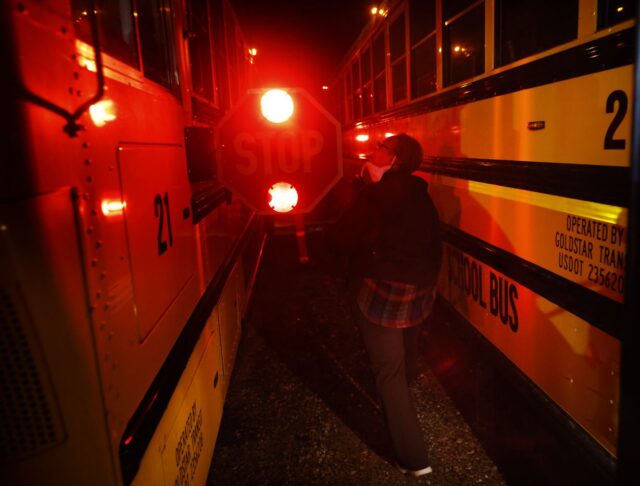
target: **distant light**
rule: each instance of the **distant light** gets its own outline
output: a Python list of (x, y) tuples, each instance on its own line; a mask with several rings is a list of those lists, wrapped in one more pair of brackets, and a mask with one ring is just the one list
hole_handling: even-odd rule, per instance
[(298, 194), (296, 189), (290, 184), (286, 182), (278, 182), (270, 187), (268, 191), (271, 198), (269, 205), (274, 211), (281, 213), (285, 213), (294, 209), (298, 202)]
[(395, 136), (395, 133), (391, 132), (385, 132), (384, 137), (385, 139), (390, 137)]
[(286, 121), (292, 116), (294, 109), (294, 105), (293, 100), (287, 92), (281, 89), (271, 89), (263, 95), (260, 102), (262, 115), (269, 121), (273, 123), (282, 123)]
[(378, 8), (376, 7), (372, 7), (371, 9), (371, 13), (372, 15), (376, 15), (378, 12)]
[(460, 50), (460, 46), (455, 46), (454, 49), (455, 52), (459, 52)]
[(367, 154), (363, 153), (359, 153), (358, 156), (359, 159), (364, 160), (368, 160), (368, 158)]
[(624, 8), (621, 6), (617, 8), (617, 12), (622, 12)]
[(101, 209), (104, 216), (109, 218), (110, 217), (121, 216), (127, 204), (123, 201), (111, 199), (103, 199), (101, 205)]
[(329, 87), (327, 85), (323, 85), (322, 88), (322, 90), (329, 90)]
[(355, 140), (359, 142), (365, 142), (369, 140), (369, 136), (368, 134), (360, 133), (355, 136)]
[(257, 54), (257, 49), (255, 48), (250, 48), (249, 47), (248, 52), (251, 56), (256, 56)]
[(388, 14), (388, 10), (384, 9), (379, 9), (378, 11), (378, 15), (383, 16), (381, 17), (386, 17)]
[(102, 100), (90, 106), (89, 109), (90, 116), (93, 122), (96, 127), (101, 127), (105, 126), (107, 122), (114, 121), (116, 118), (114, 101), (110, 100)]

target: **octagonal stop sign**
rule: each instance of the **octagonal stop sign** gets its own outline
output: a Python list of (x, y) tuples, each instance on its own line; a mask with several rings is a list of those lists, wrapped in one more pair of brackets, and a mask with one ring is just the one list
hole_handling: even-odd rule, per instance
[(261, 108), (262, 97), (269, 89), (250, 89), (230, 112), (221, 120), (216, 133), (218, 152), (218, 178), (260, 214), (275, 214), (270, 204), (274, 187), (294, 187), (298, 201), (292, 201), (290, 213), (304, 213), (312, 210), (322, 198), (342, 176), (342, 159), (340, 125), (325, 109), (304, 90), (297, 88), (283, 89), (293, 102), (293, 110), (290, 117), (283, 121), (268, 121)]

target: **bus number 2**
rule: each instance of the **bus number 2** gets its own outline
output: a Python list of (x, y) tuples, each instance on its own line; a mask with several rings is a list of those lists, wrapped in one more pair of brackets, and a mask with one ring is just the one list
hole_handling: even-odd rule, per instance
[[(169, 246), (173, 246), (172, 230), (171, 225), (169, 203), (169, 197), (167, 192), (165, 192), (164, 197), (159, 194), (155, 194), (154, 202), (155, 216), (158, 220), (157, 245), (158, 255), (161, 255), (166, 252)], [(164, 233), (164, 222), (165, 212), (166, 214), (168, 245)]]
[(618, 109), (606, 133), (604, 143), (604, 149), (625, 149), (626, 145), (626, 139), (614, 139), (615, 133), (625, 116), (628, 105), (628, 101), (626, 93), (621, 90), (616, 90), (609, 94), (606, 103), (606, 113), (614, 113), (614, 108), (616, 101), (618, 104)]

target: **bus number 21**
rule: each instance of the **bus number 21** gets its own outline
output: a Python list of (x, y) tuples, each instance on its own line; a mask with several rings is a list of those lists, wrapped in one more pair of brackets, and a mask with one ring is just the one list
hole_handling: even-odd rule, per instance
[[(156, 194), (154, 200), (154, 204), (155, 216), (158, 220), (157, 241), (157, 245), (158, 255), (161, 255), (166, 252), (169, 246), (173, 246), (173, 242), (169, 204), (169, 197), (166, 191), (163, 196)], [(164, 235), (164, 228), (165, 212), (166, 216), (167, 236)]]

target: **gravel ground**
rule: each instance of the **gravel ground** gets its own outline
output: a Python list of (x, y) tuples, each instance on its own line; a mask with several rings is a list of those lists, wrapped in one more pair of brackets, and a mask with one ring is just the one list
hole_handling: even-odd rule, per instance
[(397, 485), (414, 483), (438, 485), (505, 484), (502, 477), (423, 359), (419, 364), (420, 375), (412, 387), (416, 406), (428, 446), (434, 473), (420, 479), (406, 478), (393, 468), (383, 416), (376, 394), (365, 351), (345, 301), (343, 282), (331, 276), (318, 264), (299, 265), (290, 258), (292, 242), (282, 240), (268, 244), (234, 371), (207, 484), (374, 484)]

